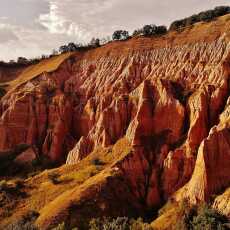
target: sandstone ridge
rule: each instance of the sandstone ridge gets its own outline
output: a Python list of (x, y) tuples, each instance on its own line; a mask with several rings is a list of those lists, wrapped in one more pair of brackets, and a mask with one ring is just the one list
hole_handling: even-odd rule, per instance
[[(71, 53), (61, 57), (52, 64), (52, 59), (43, 65), (41, 63), (27, 70), (14, 80), (8, 83), (7, 94), (1, 99), (0, 140), (0, 150), (6, 150), (22, 143), (34, 146), (40, 155), (45, 155), (52, 161), (60, 163), (66, 162), (66, 166), (55, 170), (63, 172), (63, 176), (82, 169), (82, 165), (89, 164), (95, 155), (104, 161), (97, 167), (98, 171), (80, 183), (70, 182), (68, 189), (62, 185), (60, 192), (54, 189), (54, 194), (50, 191), (45, 202), (35, 207), (41, 214), (36, 223), (44, 229), (48, 226), (54, 226), (61, 221), (69, 221), (71, 226), (81, 225), (80, 220), (85, 214), (94, 217), (92, 213), (86, 213), (85, 207), (93, 210), (99, 215), (108, 213), (113, 216), (130, 215), (130, 209), (137, 215), (154, 212), (171, 198), (177, 201), (185, 199), (194, 204), (211, 200), (212, 194), (220, 194), (213, 203), (214, 207), (230, 217), (229, 204), (226, 200), (229, 196), (230, 174), (230, 122), (229, 118), (230, 104), (229, 84), (230, 70), (230, 16), (228, 15), (208, 23), (200, 23), (181, 32), (171, 32), (160, 38), (133, 38), (127, 41), (111, 43), (99, 48), (80, 53)], [(34, 178), (28, 179), (28, 183), (36, 182), (39, 189), (44, 192), (41, 180), (48, 177), (44, 173)], [(115, 201), (125, 204), (118, 207)], [(31, 191), (32, 196), (36, 196), (35, 191)], [(18, 207), (23, 210), (29, 207)], [(53, 194), (59, 195), (54, 199)], [(8, 222), (4, 220), (3, 226)]]

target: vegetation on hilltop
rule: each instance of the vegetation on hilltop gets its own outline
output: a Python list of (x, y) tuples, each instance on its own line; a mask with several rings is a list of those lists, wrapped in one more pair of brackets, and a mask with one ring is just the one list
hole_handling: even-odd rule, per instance
[(87, 44), (87, 45), (71, 43), (68, 44), (60, 47), (59, 50), (60, 53), (71, 52), (79, 50), (90, 49), (99, 47), (112, 41), (121, 41), (126, 40), (133, 37), (140, 36), (160, 36), (164, 35), (168, 32), (174, 30), (179, 30), (188, 26), (190, 26), (198, 22), (202, 22), (211, 21), (215, 19), (217, 17), (225, 15), (230, 13), (230, 7), (228, 6), (219, 6), (211, 10), (203, 11), (197, 14), (191, 16), (184, 19), (173, 21), (168, 30), (167, 27), (163, 25), (158, 26), (154, 24), (151, 24), (145, 25), (141, 28), (134, 30), (131, 37), (128, 31), (124, 30), (118, 30), (113, 33), (112, 38), (112, 39), (109, 37), (105, 39), (105, 38), (100, 39), (98, 38), (93, 38), (90, 43)]
[(230, 7), (226, 6), (219, 6), (211, 10), (203, 11), (199, 13), (183, 19), (174, 21), (170, 26), (169, 29), (169, 31), (173, 30), (177, 30), (185, 27), (190, 26), (198, 22), (202, 22), (211, 21), (215, 19), (217, 17), (225, 15), (230, 13)]
[(85, 44), (79, 43), (70, 42), (61, 46), (56, 50), (54, 49), (50, 55), (43, 55), (40, 57), (29, 59), (24, 58), (26, 57), (18, 57), (17, 61), (11, 60), (8, 62), (0, 61), (0, 66), (21, 67), (26, 66), (37, 63), (41, 60), (49, 58), (63, 53), (79, 51), (84, 51), (96, 48), (106, 44), (112, 41), (119, 41), (126, 40), (133, 37), (140, 36), (161, 36), (165, 34), (170, 31), (177, 31), (192, 25), (199, 22), (204, 22), (211, 21), (220, 16), (223, 16), (230, 13), (230, 6), (218, 6), (214, 8), (215, 9), (200, 12), (189, 17), (172, 22), (168, 29), (163, 25), (158, 26), (154, 24), (149, 24), (145, 25), (141, 28), (134, 30), (131, 37), (128, 31), (124, 30), (118, 30), (113, 33), (112, 37), (102, 38), (101, 39), (97, 38), (92, 38), (90, 42)]

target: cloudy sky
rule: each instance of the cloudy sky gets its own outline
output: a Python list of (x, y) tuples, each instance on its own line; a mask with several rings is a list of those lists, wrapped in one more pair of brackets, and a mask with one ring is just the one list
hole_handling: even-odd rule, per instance
[(0, 0), (0, 60), (16, 59), (18, 56), (33, 57), (45, 54), (51, 53), (52, 49), (70, 41), (77, 42), (89, 41), (93, 37), (105, 37), (112, 34), (115, 29), (125, 29), (131, 32), (145, 24), (164, 24), (168, 26), (171, 21), (184, 17), (200, 11), (212, 8), (218, 5), (230, 5), (230, 0)]

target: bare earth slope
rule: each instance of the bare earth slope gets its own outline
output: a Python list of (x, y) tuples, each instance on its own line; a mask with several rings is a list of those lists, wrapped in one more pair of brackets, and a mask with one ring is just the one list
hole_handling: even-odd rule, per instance
[[(48, 156), (53, 161), (62, 162), (66, 160), (67, 165), (55, 170), (59, 175), (65, 177), (71, 176), (70, 180), (64, 180), (58, 185), (49, 185), (46, 172), (26, 181), (26, 186), (35, 186), (35, 188), (26, 190), (30, 195), (23, 204), (18, 202), (11, 216), (7, 218), (0, 218), (0, 225), (4, 226), (22, 213), (31, 209), (39, 210), (40, 216), (35, 223), (43, 229), (48, 229), (65, 220), (72, 226), (82, 226), (81, 219), (102, 215), (121, 216), (128, 215), (140, 215), (152, 213), (160, 207), (171, 197), (178, 201), (186, 199), (195, 204), (204, 201), (209, 201), (213, 194), (219, 194), (212, 206), (230, 217), (230, 203), (224, 199), (230, 195), (228, 190), (221, 195), (230, 185), (230, 123), (229, 116), (230, 106), (229, 95), (230, 59), (230, 16), (228, 15), (209, 23), (199, 23), (181, 32), (172, 32), (160, 38), (147, 38), (141, 37), (122, 42), (114, 42), (102, 47), (82, 53), (68, 54), (60, 57), (51, 70), (52, 60), (43, 65), (41, 63), (31, 69), (27, 69), (15, 80), (9, 83), (9, 92), (1, 99), (0, 142), (0, 150), (11, 148), (20, 143), (27, 143), (35, 146), (39, 154)], [(82, 182), (75, 178), (82, 177), (82, 168), (85, 164), (90, 167)], [(94, 154), (101, 162), (95, 161)]]

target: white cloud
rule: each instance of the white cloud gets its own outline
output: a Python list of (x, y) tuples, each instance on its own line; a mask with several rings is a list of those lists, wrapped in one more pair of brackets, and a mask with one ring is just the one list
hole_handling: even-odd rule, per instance
[(103, 20), (97, 15), (102, 15), (106, 10), (111, 9), (115, 0), (90, 0), (92, 1), (80, 0), (76, 1), (70, 0), (63, 1), (59, 0), (50, 0), (49, 13), (45, 14), (41, 14), (39, 18), (39, 22), (48, 29), (50, 33), (65, 34), (70, 36), (75, 35), (77, 40), (82, 41), (89, 40), (91, 35), (97, 31), (97, 33), (105, 29), (105, 19)]

